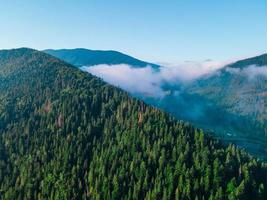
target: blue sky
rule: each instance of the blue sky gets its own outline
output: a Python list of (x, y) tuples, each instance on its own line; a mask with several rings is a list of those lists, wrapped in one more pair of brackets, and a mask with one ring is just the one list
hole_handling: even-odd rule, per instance
[(82, 47), (92, 49), (111, 49), (120, 51), (148, 61), (157, 62), (174, 62), (188, 60), (203, 60), (207, 59), (220, 60), (245, 56), (251, 56), (267, 52), (267, 0), (246, 1), (236, 0), (226, 0), (222, 1), (216, 0), (170, 0), (166, 1), (160, 0), (72, 0), (47, 0), (43, 1), (33, 0), (16, 1), (0, 0), (0, 49), (5, 49), (21, 47), (29, 47), (38, 49), (55, 48), (73, 48)]

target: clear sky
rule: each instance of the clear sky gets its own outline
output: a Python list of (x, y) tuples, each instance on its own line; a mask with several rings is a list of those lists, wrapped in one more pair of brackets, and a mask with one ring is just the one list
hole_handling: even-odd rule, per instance
[(261, 0), (145, 0), (46, 0), (0, 0), (0, 49), (5, 49), (21, 47), (29, 47), (42, 50), (48, 48), (73, 48), (82, 47), (92, 49), (108, 49), (117, 50), (148, 61), (159, 62), (174, 62), (188, 60), (198, 60), (209, 59), (220, 60), (243, 56), (255, 55), (267, 52), (267, 0)]

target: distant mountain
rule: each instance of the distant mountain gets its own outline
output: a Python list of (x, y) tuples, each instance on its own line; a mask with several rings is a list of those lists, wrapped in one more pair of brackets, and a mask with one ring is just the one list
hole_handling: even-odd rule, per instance
[(213, 75), (208, 77), (204, 77), (196, 82), (189, 90), (190, 93), (197, 94), (210, 100), (217, 105), (223, 108), (231, 113), (236, 114), (250, 118), (261, 123), (263, 130), (262, 134), (267, 136), (267, 54), (239, 61), (229, 65), (220, 70)]
[[(189, 87), (187, 89), (187, 93), (198, 97), (204, 99), (215, 107), (219, 108), (229, 114), (216, 114), (220, 115), (220, 121), (227, 122), (224, 126), (229, 128), (225, 130), (225, 134), (231, 135), (233, 140), (242, 143), (249, 148), (263, 151), (262, 154), (266, 156), (267, 150), (267, 54), (239, 61), (229, 65), (221, 69), (212, 75), (202, 78)], [(212, 114), (206, 113), (207, 116)]]
[(125, 92), (107, 84), (99, 79), (47, 54), (30, 49), (23, 48), (14, 50), (0, 51), (0, 199), (113, 199), (247, 199), (267, 199), (267, 164), (250, 156), (244, 151), (237, 148), (233, 145), (226, 146), (186, 123), (176, 120), (172, 117), (131, 97)]
[(90, 66), (102, 64), (112, 65), (125, 64), (135, 67), (141, 67), (139, 68), (145, 67), (149, 65), (154, 68), (156, 69), (160, 67), (159, 65), (154, 64), (142, 61), (135, 58), (119, 52), (115, 51), (90, 50), (81, 48), (76, 48), (78, 49), (64, 49), (54, 50), (52, 49), (44, 50), (44, 52), (54, 56), (71, 64), (78, 67), (86, 66)]

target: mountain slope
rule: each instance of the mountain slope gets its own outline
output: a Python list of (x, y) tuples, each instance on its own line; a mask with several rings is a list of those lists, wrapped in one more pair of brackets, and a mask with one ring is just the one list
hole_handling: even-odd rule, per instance
[(90, 50), (86, 49), (79, 48), (77, 49), (66, 49), (54, 50), (52, 49), (44, 50), (44, 52), (54, 56), (67, 62), (75, 66), (79, 67), (86, 66), (90, 66), (102, 64), (113, 65), (123, 64), (127, 64), (134, 67), (145, 67), (149, 65), (156, 69), (160, 67), (159, 66), (155, 64), (145, 62), (132, 57), (122, 53), (115, 51)]
[(243, 151), (232, 145), (226, 147), (189, 125), (175, 120), (166, 114), (139, 101), (130, 97), (124, 92), (106, 84), (99, 79), (89, 74), (83, 72), (49, 55), (30, 49), (18, 49), (7, 51), (0, 51), (0, 180), (0, 199), (156, 199), (267, 199), (267, 168), (266, 163), (256, 160)]

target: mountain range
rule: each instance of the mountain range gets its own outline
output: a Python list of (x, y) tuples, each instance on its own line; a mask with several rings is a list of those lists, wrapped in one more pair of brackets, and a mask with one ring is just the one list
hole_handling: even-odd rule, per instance
[(27, 48), (0, 51), (0, 199), (215, 199), (219, 200), (230, 199), (267, 199), (267, 164), (231, 144), (225, 145), (202, 131), (185, 122), (177, 120), (166, 113), (148, 105), (125, 92), (104, 82), (100, 79), (78, 69), (74, 66), (45, 53)]

